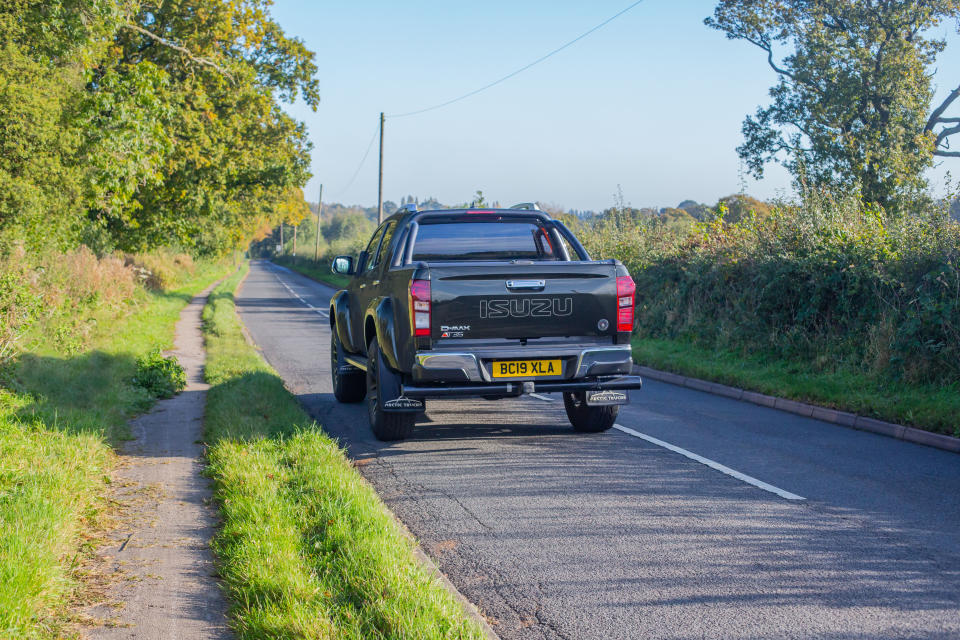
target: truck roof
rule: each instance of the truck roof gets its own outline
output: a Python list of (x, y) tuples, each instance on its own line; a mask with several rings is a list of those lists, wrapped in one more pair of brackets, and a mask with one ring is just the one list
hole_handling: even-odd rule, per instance
[(513, 218), (531, 218), (546, 221), (553, 220), (548, 213), (539, 210), (494, 208), (461, 208), (457, 209), (435, 209), (418, 211), (406, 210), (399, 210), (384, 220), (393, 219), (419, 219), (425, 217), (455, 217), (467, 215), (501, 215)]

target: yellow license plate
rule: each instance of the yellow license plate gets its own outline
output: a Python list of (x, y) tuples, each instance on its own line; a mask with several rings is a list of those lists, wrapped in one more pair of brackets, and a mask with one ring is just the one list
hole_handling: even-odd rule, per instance
[(550, 359), (548, 360), (493, 361), (492, 366), (492, 376), (496, 378), (511, 377), (527, 377), (550, 376), (560, 375), (562, 371), (560, 359)]

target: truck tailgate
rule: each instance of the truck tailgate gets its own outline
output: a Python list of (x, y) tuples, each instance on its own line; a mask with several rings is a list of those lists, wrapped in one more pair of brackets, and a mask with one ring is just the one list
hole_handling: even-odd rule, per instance
[(514, 263), (469, 261), (464, 262), (429, 263), (432, 301), (432, 319), (431, 334), (433, 339), (479, 338), (522, 339), (580, 336), (586, 337), (611, 336), (615, 335), (617, 315), (616, 266), (606, 262), (522, 262)]

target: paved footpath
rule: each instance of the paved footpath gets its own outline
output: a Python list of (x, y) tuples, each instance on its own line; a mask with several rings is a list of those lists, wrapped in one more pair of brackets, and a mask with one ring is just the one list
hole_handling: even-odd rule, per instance
[(805, 638), (848, 640), (960, 638), (960, 455), (949, 453), (660, 382), (649, 382), (619, 418), (620, 428), (603, 434), (574, 434), (556, 397), (497, 401), (428, 402), (428, 412), (410, 441), (382, 444), (371, 436), (362, 405), (342, 405), (332, 398), (328, 357), (330, 288), (268, 263), (255, 263), (236, 300), (241, 317), (265, 356), (328, 432), (340, 439), (365, 475), (454, 584), (489, 618), (502, 639), (730, 639)]
[(179, 396), (158, 402), (152, 411), (131, 423), (133, 439), (121, 451), (121, 469), (114, 481), (119, 488), (115, 498), (125, 505), (119, 526), (113, 533), (112, 543), (99, 550), (108, 572), (120, 577), (110, 589), (105, 602), (87, 612), (92, 618), (104, 621), (105, 625), (87, 631), (88, 636), (99, 640), (137, 639), (142, 640), (209, 640), (231, 638), (226, 619), (226, 604), (216, 580), (209, 543), (214, 533), (215, 517), (208, 480), (201, 475), (203, 464), (201, 444), (206, 390), (203, 374), (205, 355), (201, 330), (201, 313), (210, 289), (194, 298), (182, 312), (176, 327), (175, 355), (187, 373), (187, 387)]

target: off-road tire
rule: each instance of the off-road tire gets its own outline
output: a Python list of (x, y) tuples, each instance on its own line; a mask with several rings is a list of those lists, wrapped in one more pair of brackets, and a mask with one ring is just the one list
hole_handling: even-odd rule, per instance
[(607, 406), (587, 406), (583, 393), (565, 392), (563, 396), (565, 409), (569, 420), (575, 431), (583, 433), (596, 433), (609, 430), (614, 424), (619, 412), (619, 406), (615, 405)]
[(343, 358), (344, 350), (337, 333), (336, 327), (331, 327), (331, 338), (330, 347), (332, 384), (335, 398), (340, 402), (347, 403), (356, 403), (362, 401), (366, 394), (365, 372), (359, 370), (341, 374), (340, 369), (347, 364)]
[(416, 413), (400, 413), (384, 412), (380, 403), (379, 392), (380, 385), (379, 380), (380, 366), (388, 366), (380, 361), (380, 354), (377, 342), (374, 338), (368, 349), (368, 360), (366, 376), (366, 398), (368, 415), (372, 431), (376, 438), (382, 441), (396, 441), (408, 438), (413, 433), (416, 417)]

